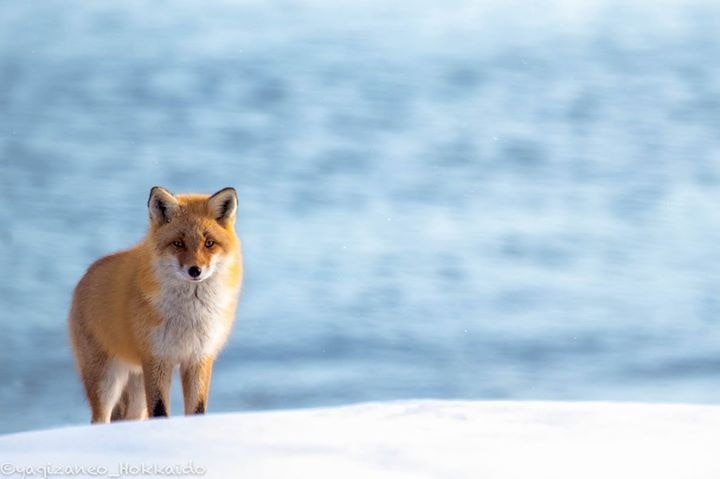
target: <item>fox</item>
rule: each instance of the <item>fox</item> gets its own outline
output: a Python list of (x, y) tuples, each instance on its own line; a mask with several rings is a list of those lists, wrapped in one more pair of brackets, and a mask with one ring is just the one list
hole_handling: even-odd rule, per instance
[(91, 411), (91, 423), (106, 423), (117, 420), (136, 420), (169, 416), (170, 393), (173, 371), (179, 366), (185, 415), (206, 414), (213, 364), (228, 338), (235, 318), (243, 277), (242, 245), (235, 231), (238, 200), (236, 190), (229, 186), (211, 195), (191, 194), (174, 194), (161, 186), (151, 188), (148, 200), (149, 227), (144, 238), (134, 247), (100, 258), (91, 265), (74, 289), (68, 321), (69, 334), (76, 364)]

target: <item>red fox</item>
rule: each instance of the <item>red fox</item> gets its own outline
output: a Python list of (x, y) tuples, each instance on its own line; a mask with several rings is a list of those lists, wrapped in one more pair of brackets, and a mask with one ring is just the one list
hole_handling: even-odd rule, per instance
[(148, 202), (150, 225), (146, 237), (134, 247), (102, 258), (92, 264), (75, 289), (69, 317), (69, 330), (76, 361), (90, 407), (92, 423), (104, 423), (118, 419), (141, 419), (168, 415), (171, 380), (174, 367), (179, 365), (183, 392), (185, 414), (202, 414), (206, 411), (213, 363), (229, 334), (235, 315), (243, 274), (241, 244), (234, 230), (237, 206), (237, 194), (233, 188), (225, 188), (212, 195), (174, 195), (164, 188), (153, 187)]

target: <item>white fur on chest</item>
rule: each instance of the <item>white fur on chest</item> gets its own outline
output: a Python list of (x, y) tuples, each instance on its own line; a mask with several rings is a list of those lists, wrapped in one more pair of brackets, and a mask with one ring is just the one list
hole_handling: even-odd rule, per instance
[(159, 295), (152, 301), (163, 319), (163, 323), (152, 331), (150, 340), (156, 356), (178, 363), (216, 355), (226, 339), (230, 325), (225, 320), (226, 315), (236, 299), (236, 292), (224, 286), (222, 279), (214, 276), (200, 283), (193, 283), (185, 281), (172, 281), (162, 285)]

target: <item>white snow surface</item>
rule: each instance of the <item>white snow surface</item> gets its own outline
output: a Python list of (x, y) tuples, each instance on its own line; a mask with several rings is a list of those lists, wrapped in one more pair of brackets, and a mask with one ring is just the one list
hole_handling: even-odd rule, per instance
[[(27, 477), (42, 477), (42, 467), (54, 468), (56, 472), (76, 468), (74, 476), (110, 477), (138, 477), (161, 476), (171, 468), (187, 467), (210, 478), (288, 478), (292, 477), (363, 478), (573, 478), (685, 478), (720, 478), (720, 461), (717, 453), (720, 442), (720, 406), (609, 403), (457, 401), (413, 400), (317, 409), (208, 415), (57, 429), (0, 436), (0, 461), (3, 475), (24, 470)], [(145, 475), (136, 468), (145, 467)]]

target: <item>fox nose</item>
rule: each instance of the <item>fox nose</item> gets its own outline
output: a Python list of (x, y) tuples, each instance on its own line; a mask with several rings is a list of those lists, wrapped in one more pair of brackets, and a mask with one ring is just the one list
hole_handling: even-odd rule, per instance
[(192, 278), (196, 278), (200, 276), (201, 274), (201, 269), (197, 266), (192, 266), (188, 269), (188, 273)]

